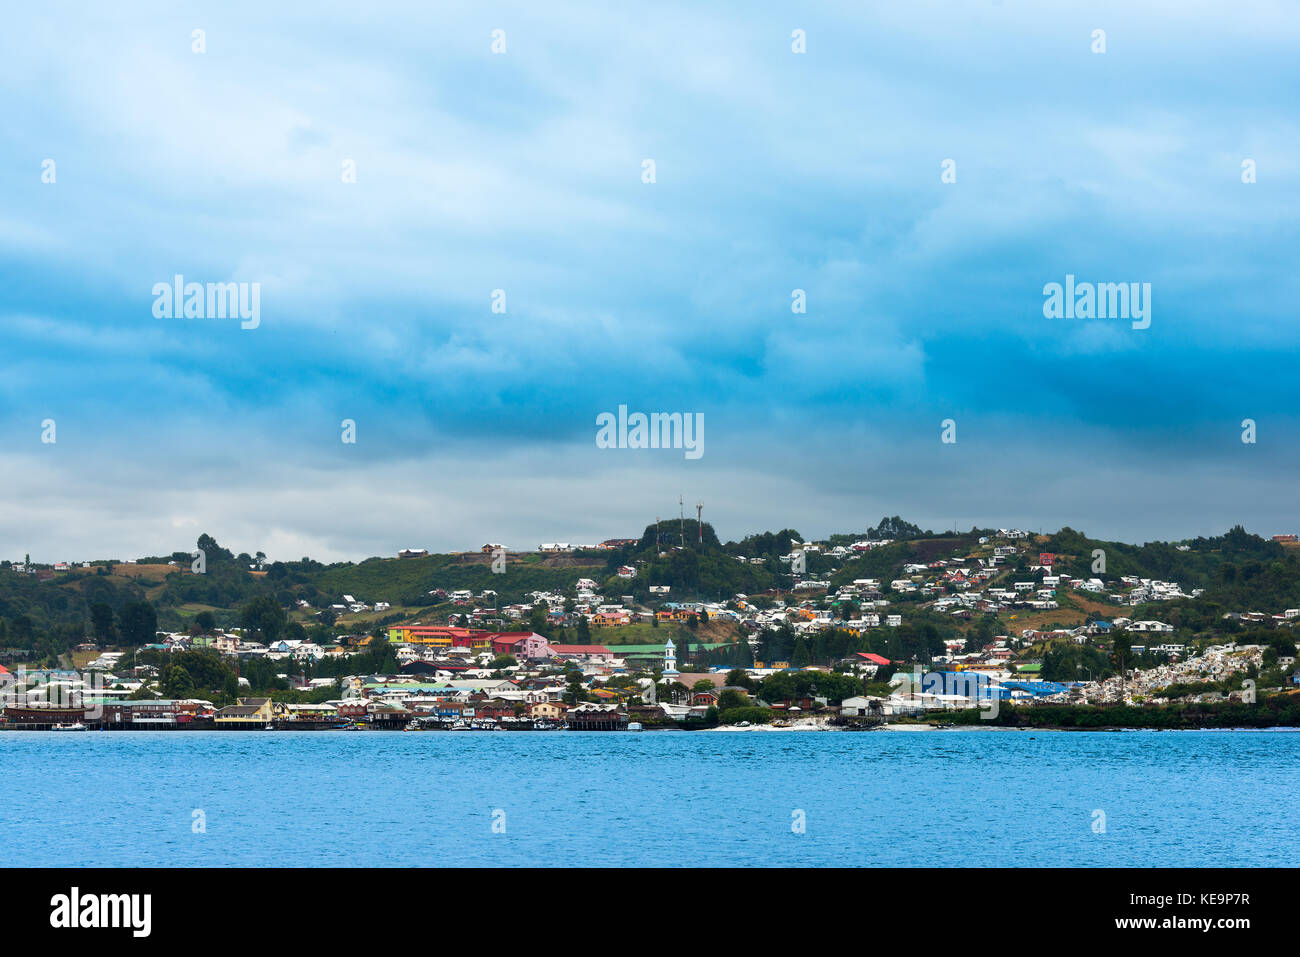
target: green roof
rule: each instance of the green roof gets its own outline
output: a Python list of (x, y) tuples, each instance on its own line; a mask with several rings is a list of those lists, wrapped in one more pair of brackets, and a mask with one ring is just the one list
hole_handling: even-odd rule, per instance
[[(667, 644), (642, 644), (638, 645), (626, 644), (607, 644), (606, 646), (614, 655), (663, 655)], [(720, 648), (727, 647), (735, 642), (711, 643), (689, 642), (692, 649), (714, 650)], [(680, 649), (682, 644), (674, 643), (675, 648)]]

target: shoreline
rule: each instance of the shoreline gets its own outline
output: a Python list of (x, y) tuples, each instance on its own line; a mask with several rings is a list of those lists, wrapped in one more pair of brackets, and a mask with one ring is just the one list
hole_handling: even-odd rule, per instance
[[(868, 728), (861, 728), (816, 724), (795, 725), (784, 727), (761, 725), (742, 727), (725, 725), (709, 728), (691, 729), (691, 734), (716, 732), (729, 734), (751, 732), (782, 733), (848, 733), (877, 732), (910, 733), (941, 732), (1060, 733), (1217, 732), (1228, 733), (1250, 732), (1261, 733), (1300, 732), (1300, 728), (1292, 726), (1171, 728), (1116, 726), (1078, 727), (1051, 725), (1027, 727), (917, 723), (887, 723)], [(338, 732), (356, 730), (371, 732), (406, 733), (451, 733), (449, 729), (424, 729), (419, 732), (406, 732), (399, 728), (374, 728), (358, 729), (336, 728), (279, 728), (270, 730), (251, 729), (236, 729), (245, 734), (279, 734), (285, 732)], [(171, 736), (182, 730), (195, 734), (218, 733), (225, 735), (234, 729), (209, 728), (186, 729), (164, 728), (113, 729), (87, 729), (84, 735), (95, 736), (103, 732), (130, 731), (134, 734), (165, 733)], [(69, 732), (40, 728), (11, 728), (0, 728), (0, 732), (69, 736)], [(647, 728), (634, 734), (685, 731), (679, 728)], [(589, 731), (585, 733), (612, 734), (629, 733), (624, 729), (617, 731)], [(587, 729), (549, 729), (550, 733), (568, 733)], [(83, 733), (75, 732), (72, 737), (79, 738)]]

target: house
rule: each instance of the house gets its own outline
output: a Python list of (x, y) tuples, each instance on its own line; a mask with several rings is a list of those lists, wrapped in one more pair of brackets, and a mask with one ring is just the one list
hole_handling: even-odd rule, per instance
[(874, 675), (881, 666), (890, 664), (889, 659), (874, 653), (858, 652), (845, 659), (845, 663), (851, 665), (858, 672), (865, 672), (870, 675)]
[(529, 716), (535, 719), (554, 721), (563, 720), (568, 709), (564, 703), (549, 701), (545, 701), (532, 704), (528, 710)]
[(367, 720), (373, 725), (385, 725), (394, 727), (404, 723), (412, 717), (414, 713), (411, 709), (397, 705), (371, 701), (367, 708)]
[(335, 705), (339, 717), (354, 720), (362, 720), (366, 717), (368, 708), (371, 702), (368, 698), (354, 697), (331, 702)]
[(882, 699), (878, 697), (862, 696), (846, 698), (841, 702), (841, 715), (847, 717), (863, 717), (883, 715)]
[(617, 576), (622, 579), (630, 579), (636, 577), (637, 572), (635, 568), (631, 566), (620, 566), (617, 571)]
[(274, 714), (271, 698), (240, 698), (237, 705), (225, 707), (216, 712), (214, 721), (217, 727), (249, 727), (264, 726), (272, 721)]
[(627, 714), (619, 710), (617, 705), (605, 705), (589, 703), (584, 703), (569, 709), (566, 717), (570, 728), (574, 730), (622, 730), (627, 727), (628, 719)]
[(504, 718), (515, 718), (515, 702), (501, 699), (492, 699), (475, 706), (475, 716), (479, 718), (503, 719)]
[(530, 631), (526, 632), (506, 632), (493, 634), (491, 638), (491, 650), (498, 655), (511, 655), (520, 661), (546, 659), (552, 654), (548, 639)]

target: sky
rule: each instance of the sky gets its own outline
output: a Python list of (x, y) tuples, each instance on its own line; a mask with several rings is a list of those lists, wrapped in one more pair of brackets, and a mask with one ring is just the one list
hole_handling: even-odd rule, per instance
[[(1129, 542), (1217, 534), (1238, 522), (1261, 534), (1297, 531), (1300, 215), (1300, 19), (1288, 3), (988, 3), (394, 4), (137, 3), (126, 9), (55, 3), (5, 10), (0, 48), (0, 418), (0, 557), (46, 561), (136, 557), (188, 549), (203, 531), (233, 549), (283, 559), (355, 560), (412, 546), (440, 550), (627, 537), (697, 501), (723, 540), (791, 526), (809, 537), (863, 529), (894, 513), (926, 527), (1070, 527)], [(1150, 284), (1151, 327), (1105, 318), (1046, 318), (1044, 285), (1077, 282)], [(703, 416), (704, 451), (598, 447), (597, 417), (619, 409)], [(185, 282), (257, 284), (258, 321), (159, 314), (155, 285)]]

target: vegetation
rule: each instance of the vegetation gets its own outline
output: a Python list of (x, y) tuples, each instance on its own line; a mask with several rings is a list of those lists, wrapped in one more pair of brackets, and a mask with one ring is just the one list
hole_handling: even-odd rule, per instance
[(1300, 695), (1274, 695), (1253, 704), (1223, 703), (1170, 704), (1164, 707), (1039, 705), (1030, 707), (1002, 706), (995, 717), (987, 718), (977, 709), (926, 716), (928, 722), (956, 725), (1056, 729), (1103, 729), (1107, 728), (1182, 729), (1296, 727), (1300, 724)]

